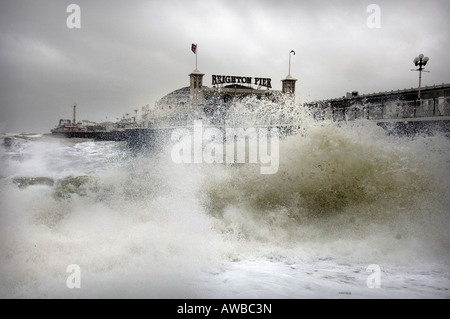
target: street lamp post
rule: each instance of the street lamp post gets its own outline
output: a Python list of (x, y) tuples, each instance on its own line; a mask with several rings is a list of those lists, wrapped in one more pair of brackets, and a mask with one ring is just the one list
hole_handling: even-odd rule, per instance
[(292, 52), (295, 56), (295, 51), (293, 50), (292, 49), (289, 53), (289, 69), (288, 76), (290, 76), (291, 64), (291, 54)]
[(424, 67), (427, 63), (429, 60), (429, 58), (423, 56), (425, 55), (421, 54), (413, 60), (413, 62), (415, 65), (416, 66), (420, 67), (419, 68), (415, 70), (413, 69), (410, 71), (419, 71), (419, 80), (418, 95), (418, 99), (420, 103), (421, 95), (421, 75), (422, 71), (425, 72), (430, 72), (428, 71), (424, 71)]

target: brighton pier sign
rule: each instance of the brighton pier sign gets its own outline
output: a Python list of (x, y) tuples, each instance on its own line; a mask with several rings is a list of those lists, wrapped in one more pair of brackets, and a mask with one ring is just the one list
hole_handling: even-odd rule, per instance
[(271, 79), (269, 78), (257, 78), (237, 76), (214, 75), (213, 75), (212, 76), (212, 85), (227, 84), (252, 84), (252, 79), (254, 84), (258, 86), (263, 86), (268, 88), (272, 88), (271, 83)]

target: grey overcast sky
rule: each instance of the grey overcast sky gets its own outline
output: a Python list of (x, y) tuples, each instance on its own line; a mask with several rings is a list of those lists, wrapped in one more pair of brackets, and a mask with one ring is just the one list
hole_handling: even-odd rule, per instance
[[(294, 50), (297, 54), (292, 55), (291, 74), (298, 79), (296, 100), (300, 103), (343, 96), (346, 92), (357, 91), (363, 94), (418, 86), (418, 72), (412, 72), (413, 60), (420, 52), (431, 58), (426, 68), (432, 72), (423, 74), (423, 85), (450, 83), (450, 65), (449, 60), (450, 0), (415, 1), (405, 0), (378, 1), (336, 0), (305, 1), (301, 0), (145, 0), (0, 0), (0, 130), (4, 132), (49, 132), (60, 118), (71, 118), (72, 104), (77, 103), (78, 118), (96, 121), (115, 120), (148, 104), (152, 107), (157, 100), (173, 90), (187, 86), (189, 82), (188, 74), (195, 69), (195, 55), (190, 51), (191, 43), (198, 43), (198, 67), (205, 75), (204, 85), (211, 86), (211, 74), (217, 74), (272, 78), (273, 89), (282, 89), (280, 80), (288, 74), (289, 51)], [(81, 29), (67, 28), (67, 6), (73, 3), (81, 7)], [(381, 28), (368, 28), (367, 20), (374, 12), (366, 12), (369, 4), (377, 4), (381, 10)]]

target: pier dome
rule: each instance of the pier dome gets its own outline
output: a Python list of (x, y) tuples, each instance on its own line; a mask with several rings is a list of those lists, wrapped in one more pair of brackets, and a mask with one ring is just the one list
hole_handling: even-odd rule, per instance
[(183, 87), (185, 88), (178, 89), (166, 95), (160, 99), (157, 103), (159, 105), (164, 105), (162, 104), (175, 106), (184, 105), (188, 103), (189, 103), (190, 97), (190, 87)]

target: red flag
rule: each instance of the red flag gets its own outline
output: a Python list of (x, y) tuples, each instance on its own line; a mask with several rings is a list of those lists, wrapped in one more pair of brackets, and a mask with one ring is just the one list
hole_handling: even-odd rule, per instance
[(192, 44), (191, 49), (194, 54), (196, 54), (197, 48), (197, 44)]

